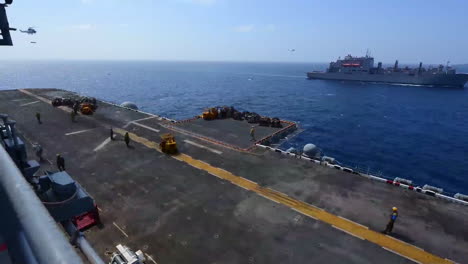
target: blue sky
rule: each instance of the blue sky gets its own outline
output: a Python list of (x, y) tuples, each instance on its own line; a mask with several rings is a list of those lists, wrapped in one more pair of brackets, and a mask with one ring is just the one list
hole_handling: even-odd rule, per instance
[[(11, 26), (21, 28), (36, 26), (38, 33), (33, 36), (17, 33), (13, 34), (15, 47), (0, 49), (0, 59), (52, 59), (175, 60), (327, 62), (347, 54), (364, 55), (369, 48), (378, 61), (392, 62), (396, 59), (407, 63), (423, 61), (427, 63), (445, 63), (448, 59), (453, 63), (468, 63), (468, 1), (462, 0), (372, 0), (156, 0), (16, 0), (7, 10)], [(35, 45), (29, 41), (37, 41)]]

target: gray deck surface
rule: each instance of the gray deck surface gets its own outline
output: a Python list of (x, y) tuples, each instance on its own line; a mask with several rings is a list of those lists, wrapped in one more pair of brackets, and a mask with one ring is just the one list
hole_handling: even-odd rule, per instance
[[(200, 118), (190, 122), (177, 124), (175, 126), (184, 130), (230, 144), (244, 149), (252, 146), (255, 142), (251, 141), (250, 132), (251, 127), (254, 126), (255, 132), (254, 131), (255, 140), (259, 140), (283, 128), (266, 127), (248, 123), (246, 120), (222, 119), (218, 119), (207, 121)], [(154, 120), (146, 120), (141, 123), (154, 123)], [(286, 124), (282, 125), (286, 127)]]
[[(109, 136), (109, 126), (122, 127), (126, 125), (128, 130), (142, 137), (158, 142), (160, 133), (169, 132), (157, 118), (137, 122), (160, 131), (159, 133), (128, 122), (148, 117), (148, 115), (101, 103), (95, 115), (88, 117), (79, 116), (76, 123), (71, 122), (69, 114), (42, 102), (21, 106), (38, 100), (16, 90), (0, 92), (0, 113), (7, 113), (15, 120), (31, 152), (30, 142), (39, 142), (44, 148), (44, 154), (53, 164), (56, 153), (61, 153), (66, 160), (67, 171), (93, 196), (101, 209), (102, 228), (94, 227), (85, 234), (101, 256), (107, 260), (106, 250), (114, 250), (116, 244), (121, 243), (149, 254), (158, 264), (171, 263), (413, 263), (407, 259), (392, 253), (373, 243), (353, 237), (326, 224), (300, 214), (283, 205), (271, 201), (135, 142), (131, 142), (132, 148), (126, 148), (121, 136), (95, 151)], [(400, 213), (393, 236), (439, 256), (463, 263), (468, 259), (468, 207), (437, 199), (396, 187), (370, 181), (361, 177), (269, 151), (259, 150), (252, 154), (238, 152), (182, 134), (175, 133), (180, 151), (205, 162), (324, 209), (331, 213), (347, 218), (377, 231), (382, 230), (387, 222), (390, 208), (397, 205)], [(49, 90), (31, 90), (48, 99), (64, 91)], [(42, 113), (43, 125), (38, 125), (34, 115), (37, 110)], [(42, 170), (55, 169), (54, 165), (44, 162)], [(216, 128), (210, 126), (205, 136), (212, 136)], [(204, 133), (203, 126), (198, 126), (197, 134)], [(70, 135), (65, 134), (90, 129), (86, 132)], [(201, 149), (192, 142), (207, 147)], [(116, 226), (125, 231), (125, 236)]]

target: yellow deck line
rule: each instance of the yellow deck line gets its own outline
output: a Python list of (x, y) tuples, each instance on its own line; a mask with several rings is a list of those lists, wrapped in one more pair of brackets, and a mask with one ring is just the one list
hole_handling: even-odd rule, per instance
[[(194, 167), (226, 180), (238, 186), (256, 193), (270, 200), (287, 206), (305, 215), (329, 224), (348, 233), (371, 242), (413, 261), (423, 263), (454, 263), (425, 251), (417, 247), (375, 231), (371, 230), (364, 226), (347, 219), (332, 214), (314, 206), (290, 197), (283, 193), (267, 188), (260, 186), (256, 183), (233, 174), (223, 169), (215, 167), (203, 161), (195, 159), (188, 155), (181, 153), (170, 157), (186, 163)], [(149, 148), (160, 151), (158, 144), (145, 138), (141, 137), (129, 132), (131, 140), (144, 145)], [(116, 128), (115, 132), (123, 135), (126, 131)]]
[[(364, 226), (347, 219), (334, 215), (314, 206), (290, 197), (280, 192), (260, 186), (256, 183), (241, 177), (235, 175), (223, 169), (215, 167), (203, 161), (195, 159), (188, 155), (181, 153), (181, 154), (170, 156), (180, 161), (184, 162), (193, 167), (207, 172), (215, 176), (226, 180), (238, 186), (256, 193), (270, 200), (287, 206), (294, 210), (307, 216), (321, 221), (327, 223), (348, 233), (376, 244), (389, 251), (404, 257), (415, 262), (432, 264), (441, 263), (455, 263), (449, 260), (439, 257), (410, 244), (369, 229)], [(131, 140), (141, 144), (149, 148), (160, 151), (158, 143), (149, 140), (129, 132)], [(34, 97), (49, 104), (50, 100), (34, 94), (26, 90), (18, 90), (21, 92)], [(124, 135), (126, 131), (115, 127), (114, 132)], [(69, 113), (72, 110), (64, 107), (58, 108)]]

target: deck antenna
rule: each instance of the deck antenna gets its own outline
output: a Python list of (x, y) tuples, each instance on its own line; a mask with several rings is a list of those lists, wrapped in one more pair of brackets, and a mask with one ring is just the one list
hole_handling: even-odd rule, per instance
[(369, 57), (370, 56), (370, 52), (368, 48), (366, 51), (366, 57)]

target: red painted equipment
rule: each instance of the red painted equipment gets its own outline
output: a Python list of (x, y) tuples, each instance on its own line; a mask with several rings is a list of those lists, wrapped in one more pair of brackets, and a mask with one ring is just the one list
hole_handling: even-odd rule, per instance
[(95, 205), (95, 209), (78, 216), (73, 217), (72, 221), (75, 226), (76, 226), (78, 230), (82, 231), (92, 226), (100, 224), (100, 219), (99, 212), (96, 205)]

